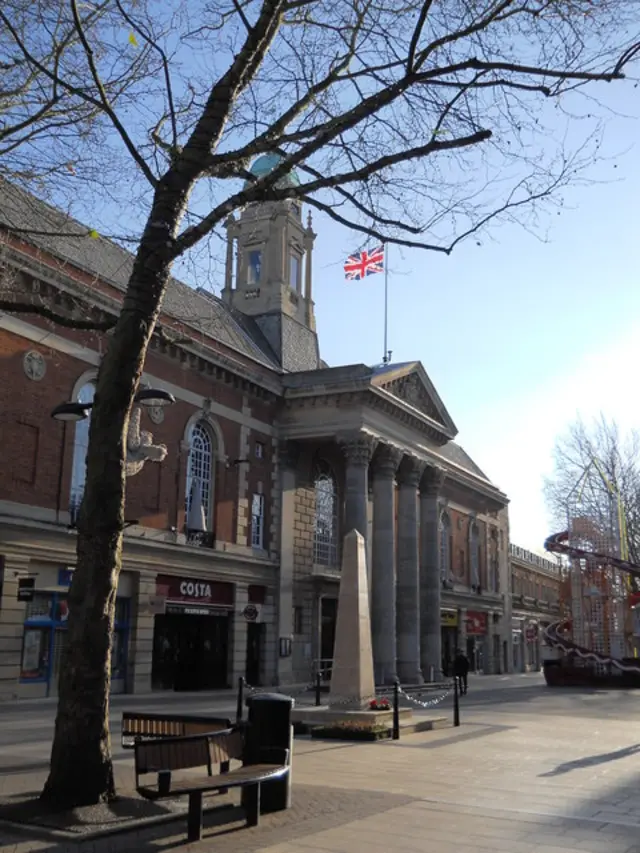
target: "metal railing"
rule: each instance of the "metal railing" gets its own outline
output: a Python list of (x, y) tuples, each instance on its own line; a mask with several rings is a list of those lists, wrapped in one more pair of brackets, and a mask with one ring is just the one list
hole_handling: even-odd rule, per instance
[[(460, 727), (460, 686), (458, 677), (454, 677), (446, 686), (439, 694), (426, 699), (422, 698), (425, 694), (434, 692), (439, 686), (431, 687), (427, 684), (422, 686), (403, 688), (397, 679), (393, 685), (376, 688), (376, 693), (368, 697), (332, 697), (331, 707), (352, 705), (355, 699), (368, 705), (373, 710), (392, 710), (392, 719), (391, 738), (397, 740), (400, 736), (400, 706), (402, 702), (424, 710), (439, 705), (453, 693), (453, 727)], [(247, 694), (251, 695), (263, 692), (277, 692), (294, 697), (298, 702), (306, 694), (312, 694), (315, 706), (320, 708), (322, 686), (321, 673), (317, 672), (313, 683), (301, 686), (290, 686), (263, 688), (254, 687), (248, 684), (243, 676), (238, 679), (236, 715), (236, 724), (242, 723)], [(374, 703), (377, 707), (373, 708)]]
[(322, 659), (314, 659), (312, 669), (312, 677), (314, 684), (318, 675), (320, 676), (322, 682), (326, 683), (330, 681), (333, 664), (333, 659)]

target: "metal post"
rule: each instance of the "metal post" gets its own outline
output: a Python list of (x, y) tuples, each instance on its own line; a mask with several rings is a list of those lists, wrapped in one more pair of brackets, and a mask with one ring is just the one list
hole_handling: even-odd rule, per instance
[(400, 737), (399, 712), (399, 681), (396, 679), (393, 686), (393, 718), (392, 739), (397, 741)]
[(318, 707), (321, 705), (321, 673), (319, 670), (316, 672), (315, 685), (315, 706)]
[(454, 697), (453, 720), (453, 727), (460, 727), (459, 693), (458, 684), (458, 676), (454, 673)]
[(238, 680), (237, 706), (236, 711), (236, 723), (241, 723), (243, 715), (244, 693), (245, 681), (244, 677), (240, 676)]

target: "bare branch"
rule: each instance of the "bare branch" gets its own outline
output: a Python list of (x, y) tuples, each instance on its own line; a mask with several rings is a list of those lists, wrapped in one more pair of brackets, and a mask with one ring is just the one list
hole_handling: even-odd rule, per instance
[(172, 142), (170, 150), (175, 151), (178, 145), (178, 134), (177, 121), (171, 76), (168, 57), (166, 53), (149, 33), (126, 12), (122, 5), (121, 0), (116, 0), (116, 5), (124, 19), (141, 38), (155, 51), (160, 55), (161, 59), (165, 82), (168, 105), (172, 131)]
[[(102, 109), (109, 118), (122, 140), (129, 153), (140, 168), (142, 172), (152, 186), (156, 186), (157, 180), (144, 159), (140, 155), (134, 142), (127, 132), (112, 106), (95, 64), (94, 53), (88, 41), (77, 7), (77, 0), (70, 0), (74, 21), (79, 38), (85, 52), (91, 75), (99, 94)], [(63, 81), (56, 79), (62, 86), (66, 85)]]

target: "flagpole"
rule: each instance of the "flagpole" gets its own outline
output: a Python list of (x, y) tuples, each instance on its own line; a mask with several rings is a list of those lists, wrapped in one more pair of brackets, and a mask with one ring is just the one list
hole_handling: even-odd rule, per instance
[(386, 243), (383, 243), (384, 257), (384, 270), (385, 274), (384, 291), (384, 338), (383, 359), (383, 363), (387, 364), (388, 358), (388, 257), (387, 253), (388, 247)]

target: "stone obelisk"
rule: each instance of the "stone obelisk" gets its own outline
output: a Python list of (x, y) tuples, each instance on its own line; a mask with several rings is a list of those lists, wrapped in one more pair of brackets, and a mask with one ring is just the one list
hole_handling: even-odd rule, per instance
[(343, 544), (342, 566), (329, 701), (329, 709), (362, 710), (375, 693), (371, 628), (365, 539), (355, 528), (345, 536)]

